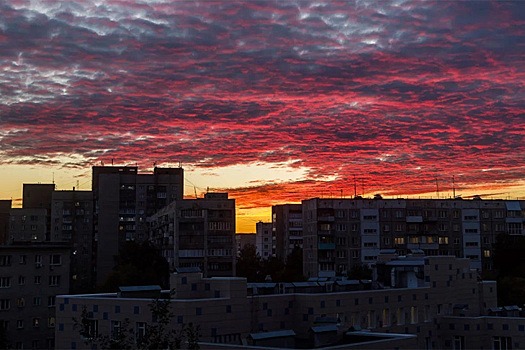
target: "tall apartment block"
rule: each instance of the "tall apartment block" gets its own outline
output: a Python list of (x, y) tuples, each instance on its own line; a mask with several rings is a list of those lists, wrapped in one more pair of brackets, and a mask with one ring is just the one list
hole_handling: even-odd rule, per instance
[(94, 166), (92, 170), (92, 185), (94, 205), (94, 234), (96, 242), (96, 282), (101, 283), (106, 279), (114, 266), (114, 258), (119, 252), (119, 248), (124, 242), (133, 240), (142, 241), (148, 239), (147, 232), (146, 218), (172, 202), (183, 198), (183, 168), (154, 168), (153, 173), (139, 173), (137, 167), (129, 166)]
[(55, 332), (55, 297), (69, 292), (69, 246), (61, 244), (46, 242), (29, 242), (0, 246), (0, 325), (5, 331), (8, 348), (53, 349)]
[(273, 224), (270, 222), (264, 222), (260, 221), (256, 223), (256, 250), (258, 255), (263, 259), (267, 259), (271, 257), (276, 257), (276, 238), (274, 234), (273, 228)]
[(93, 253), (93, 197), (91, 191), (67, 190), (69, 191), (53, 191), (52, 196), (51, 223), (52, 223), (51, 234), (51, 241), (58, 242), (69, 242), (70, 252), (70, 293), (86, 292), (92, 289), (94, 282), (94, 273), (95, 263)]
[(276, 256), (280, 259), (284, 261), (296, 246), (302, 248), (303, 244), (302, 229), (302, 204), (285, 204), (272, 206), (272, 218), (273, 230), (275, 238), (276, 248)]
[(492, 269), (492, 249), (498, 234), (524, 235), (525, 201), (491, 200), (471, 200), (451, 199), (447, 200), (415, 199), (323, 199), (315, 198), (303, 201), (303, 263), (305, 275), (310, 277), (344, 275), (355, 265), (374, 263), (380, 253), (394, 253), (404, 255), (410, 252), (423, 251), (425, 255), (452, 255), (469, 259), (471, 268), (488, 270)]
[(48, 241), (50, 240), (51, 225), (51, 219), (50, 215), (51, 209), (51, 202), (52, 194), (55, 189), (55, 184), (36, 184), (23, 184), (22, 207), (24, 209), (37, 209), (39, 208), (47, 210), (46, 227), (46, 235), (45, 240)]
[(198, 199), (177, 200), (161, 210), (149, 218), (150, 239), (156, 246), (161, 248), (162, 254), (168, 262), (172, 271), (182, 267), (198, 267), (206, 277), (235, 276), (236, 251), (235, 230), (235, 199), (229, 199), (227, 193), (206, 193), (204, 198)]

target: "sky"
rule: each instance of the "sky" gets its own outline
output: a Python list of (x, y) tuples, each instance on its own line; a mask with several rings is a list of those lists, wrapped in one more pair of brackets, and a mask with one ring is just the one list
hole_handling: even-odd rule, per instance
[(58, 189), (90, 189), (92, 165), (136, 165), (145, 172), (156, 166), (180, 166), (185, 169), (185, 192), (189, 198), (209, 191), (227, 191), (237, 204), (237, 232), (254, 232), (256, 220), (270, 221), (271, 205), (318, 197), (362, 196), (448, 198), (455, 194), (468, 198), (476, 193), (486, 198), (525, 198), (525, 7), (521, 1), (278, 1), (93, 1), (3, 0), (0, 5), (0, 197), (19, 205), (23, 183), (56, 183)]

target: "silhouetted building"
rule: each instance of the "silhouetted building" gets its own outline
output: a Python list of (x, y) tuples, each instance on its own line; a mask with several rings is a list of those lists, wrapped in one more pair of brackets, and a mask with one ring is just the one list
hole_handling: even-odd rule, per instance
[(0, 326), (5, 328), (9, 348), (53, 349), (55, 333), (55, 297), (69, 292), (69, 247), (55, 243), (43, 242), (39, 243), (30, 242), (26, 243), (19, 243), (0, 247)]
[(70, 293), (77, 293), (90, 291), (93, 288), (95, 263), (93, 252), (93, 197), (91, 191), (79, 191), (74, 189), (70, 191), (54, 191), (52, 195), (52, 206), (51, 217), (52, 227), (51, 240), (57, 242), (68, 242), (71, 250), (70, 261)]
[(9, 238), (9, 217), (12, 204), (12, 200), (0, 200), (0, 246), (1, 244), (5, 244), (8, 242)]
[(150, 230), (150, 239), (157, 247), (161, 248), (162, 254), (168, 262), (172, 271), (178, 268), (199, 268), (206, 277), (221, 276), (235, 276), (236, 251), (235, 230), (235, 199), (228, 199), (228, 193), (206, 193), (204, 198), (198, 199), (177, 200), (161, 210), (148, 219)]
[(51, 202), (52, 194), (55, 189), (55, 184), (23, 184), (23, 196), (22, 209), (33, 209), (42, 208), (47, 210), (46, 229), (45, 240), (48, 241), (50, 240), (51, 225), (51, 219), (50, 215), (51, 211)]
[(296, 246), (302, 248), (303, 243), (302, 230), (302, 204), (285, 204), (272, 206), (272, 213), (273, 233), (275, 237), (276, 253), (276, 257), (285, 262), (288, 256)]
[(45, 208), (12, 208), (10, 212), (9, 227), (9, 243), (16, 242), (43, 242), (49, 239), (48, 225), (49, 219), (49, 211)]
[(143, 241), (147, 239), (147, 233), (146, 218), (172, 202), (183, 198), (183, 168), (154, 168), (153, 173), (138, 173), (138, 167), (122, 166), (95, 166), (92, 170), (92, 185), (94, 205), (94, 235), (96, 242), (96, 282), (100, 283), (105, 280), (115, 265), (115, 258), (119, 253), (120, 246), (126, 241)]

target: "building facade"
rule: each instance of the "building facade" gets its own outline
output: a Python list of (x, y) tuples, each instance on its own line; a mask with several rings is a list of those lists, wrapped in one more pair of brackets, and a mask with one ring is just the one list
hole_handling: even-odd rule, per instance
[(264, 222), (260, 221), (256, 223), (256, 249), (257, 253), (261, 258), (266, 259), (272, 257), (276, 257), (276, 237), (273, 230), (273, 224), (270, 222)]
[(172, 271), (176, 268), (187, 267), (198, 267), (206, 277), (217, 276), (234, 276), (236, 259), (235, 220), (235, 199), (229, 199), (227, 193), (206, 193), (203, 199), (195, 199), (177, 200), (155, 214), (148, 219), (150, 240), (161, 249), (163, 255), (168, 262)]
[(15, 244), (0, 247), (0, 326), (4, 328), (6, 336), (8, 348), (14, 348), (53, 349), (55, 344), (54, 340), (55, 326), (55, 299), (56, 295), (67, 293), (69, 289), (69, 247), (55, 243), (34, 243), (30, 242), (25, 244)]
[(276, 249), (276, 257), (286, 262), (288, 255), (290, 255), (295, 247), (303, 248), (302, 225), (302, 204), (285, 204), (272, 206), (272, 215), (273, 233), (275, 237)]
[(183, 168), (154, 168), (153, 173), (139, 173), (137, 167), (125, 166), (95, 166), (92, 170), (92, 186), (94, 206), (94, 235), (96, 243), (96, 283), (102, 283), (113, 269), (120, 247), (124, 242), (133, 240), (142, 241), (148, 239), (147, 232), (146, 218), (172, 202), (183, 198)]
[(70, 293), (84, 293), (93, 289), (94, 282), (94, 276), (95, 264), (93, 250), (94, 239), (93, 238), (93, 197), (91, 191), (79, 191), (74, 189), (70, 191), (53, 191), (52, 196), (51, 223), (51, 241), (58, 242), (68, 242), (70, 249)]
[[(359, 330), (368, 330), (367, 335), (403, 334), (416, 335), (415, 343), (408, 344), (407, 348), (433, 349), (442, 348), (491, 348), (495, 341), (509, 343), (515, 348), (523, 348), (525, 344), (525, 317), (518, 317), (503, 319), (488, 314), (496, 305), (496, 282), (479, 281), (476, 271), (469, 268), (470, 260), (451, 257), (405, 257), (377, 263), (377, 288), (357, 289), (347, 289), (351, 281), (342, 280), (321, 282), (295, 283), (293, 289), (281, 288), (280, 284), (248, 285), (243, 278), (203, 278), (199, 273), (181, 273), (172, 275), (171, 287), (175, 292), (169, 301), (173, 312), (172, 327), (178, 330), (182, 325), (192, 323), (200, 327), (201, 342), (236, 345), (246, 344), (245, 339), (261, 339), (260, 335), (270, 335), (274, 332), (286, 331), (306, 348), (312, 347), (323, 328), (333, 330), (332, 340), (326, 339), (324, 344), (337, 346), (342, 335), (357, 331), (356, 335), (364, 336)], [(108, 334), (112, 324), (132, 320), (131, 327), (139, 331), (152, 321), (149, 307), (153, 298), (113, 293), (94, 295), (67, 295), (58, 297), (56, 338), (58, 348), (88, 348), (73, 327), (73, 318), (78, 318), (83, 308), (88, 311), (90, 319), (100, 333)], [(402, 346), (373, 342), (356, 348), (405, 348)], [(491, 341), (481, 344), (482, 335)], [(455, 346), (456, 341), (463, 342)]]
[(414, 251), (422, 250), (427, 255), (451, 255), (469, 258), (472, 268), (480, 270), (491, 270), (493, 266), (492, 260), (493, 248), (498, 234), (524, 235), (525, 201), (489, 200), (472, 200), (450, 199), (446, 200), (418, 199), (323, 199), (316, 198), (303, 201), (303, 260), (305, 275), (311, 277), (345, 275), (355, 265), (374, 263), (382, 250), (394, 251), (401, 255)]
[(10, 213), (12, 205), (12, 200), (0, 200), (0, 246), (1, 244), (5, 244), (8, 242), (9, 238), (9, 225), (10, 225), (9, 221)]
[(51, 225), (51, 219), (50, 215), (51, 211), (51, 202), (52, 194), (55, 189), (55, 184), (42, 184), (39, 183), (35, 184), (23, 184), (23, 191), (22, 198), (23, 196), (22, 209), (44, 209), (47, 211), (46, 226), (46, 234), (45, 241), (50, 241)]
[(17, 242), (43, 242), (49, 238), (48, 227), (48, 221), (49, 214), (47, 209), (41, 208), (11, 208), (9, 216), (9, 235), (8, 243)]

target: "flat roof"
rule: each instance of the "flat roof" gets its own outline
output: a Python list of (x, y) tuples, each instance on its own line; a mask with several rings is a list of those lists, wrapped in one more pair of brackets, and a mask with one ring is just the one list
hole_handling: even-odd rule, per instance
[(257, 333), (250, 333), (249, 335), (252, 339), (256, 340), (267, 339), (285, 337), (295, 337), (296, 333), (292, 330), (282, 330), (278, 331), (263, 332)]

